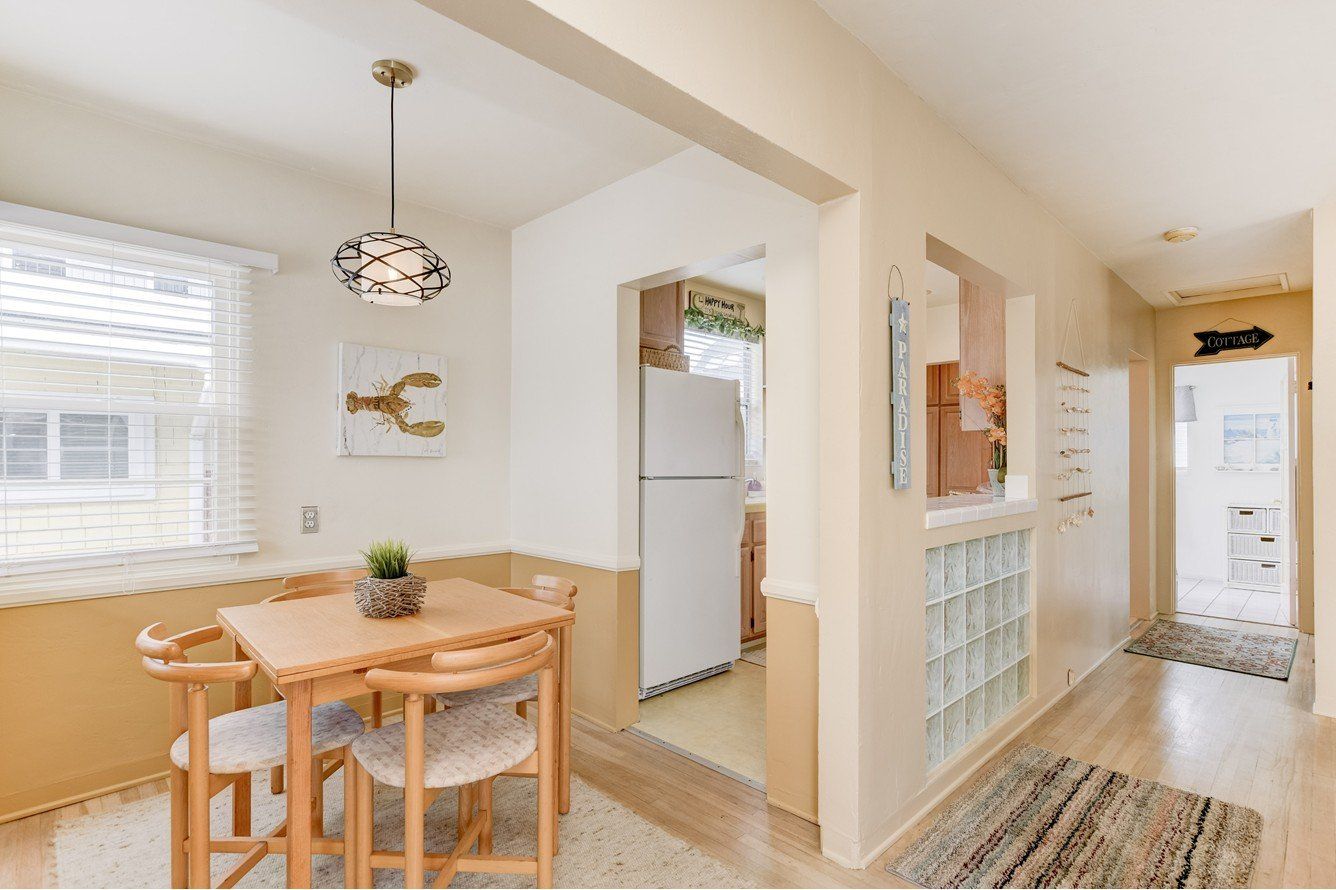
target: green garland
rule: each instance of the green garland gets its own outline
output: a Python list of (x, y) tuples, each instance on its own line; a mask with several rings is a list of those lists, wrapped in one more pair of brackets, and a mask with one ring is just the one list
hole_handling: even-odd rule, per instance
[(695, 329), (707, 331), (758, 344), (765, 335), (764, 326), (752, 326), (739, 319), (709, 314), (689, 305), (684, 312), (686, 324)]

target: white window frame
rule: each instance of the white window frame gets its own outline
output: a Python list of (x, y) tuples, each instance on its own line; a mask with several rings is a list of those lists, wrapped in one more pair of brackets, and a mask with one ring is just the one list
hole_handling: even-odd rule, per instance
[[(45, 413), (47, 428), (47, 476), (40, 480), (0, 480), (5, 483), (17, 483), (18, 487), (11, 487), (4, 495), (9, 504), (33, 504), (138, 501), (155, 499), (158, 487), (154, 481), (156, 465), (155, 419), (153, 415), (124, 412), (99, 412), (86, 409), (43, 409), (17, 408), (16, 412), (34, 414)], [(97, 480), (65, 480), (61, 478), (60, 415), (67, 414), (93, 414), (104, 413), (127, 418), (129, 480), (144, 480), (146, 484), (138, 486), (99, 484)], [(26, 489), (21, 486), (26, 482), (43, 483), (49, 487), (42, 489)], [(62, 485), (65, 481), (82, 483), (77, 485)]]
[[(1286, 427), (1286, 415), (1283, 406), (1274, 407), (1268, 406), (1249, 405), (1249, 406), (1228, 407), (1222, 410), (1219, 434), (1219, 444), (1221, 459), (1217, 469), (1223, 472), (1248, 473), (1280, 473), (1286, 460), (1285, 445), (1288, 434)], [(1226, 446), (1228, 441), (1225, 435), (1227, 419), (1232, 416), (1252, 416), (1254, 426), (1254, 435), (1246, 440), (1252, 443), (1253, 460), (1249, 462), (1230, 462), (1226, 460)], [(1276, 439), (1259, 438), (1256, 434), (1256, 418), (1260, 415), (1275, 415), (1279, 418), (1280, 436)], [(1256, 459), (1258, 441), (1275, 441), (1281, 444), (1280, 461), (1273, 463), (1259, 463)]]

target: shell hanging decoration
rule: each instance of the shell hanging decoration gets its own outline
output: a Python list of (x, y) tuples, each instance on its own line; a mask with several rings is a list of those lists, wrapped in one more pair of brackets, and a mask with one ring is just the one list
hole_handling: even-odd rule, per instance
[[(1065, 466), (1055, 477), (1059, 483), (1058, 501), (1065, 509), (1068, 502), (1085, 503), (1084, 507), (1066, 515), (1056, 524), (1059, 534), (1083, 526), (1086, 520), (1095, 518), (1095, 509), (1090, 505), (1094, 492), (1087, 479), (1093, 472), (1090, 463), (1090, 426), (1055, 426), (1059, 439), (1058, 455), (1065, 460)], [(1074, 299), (1070, 305), (1067, 321), (1056, 364), (1059, 376), (1057, 387), (1058, 399), (1057, 414), (1061, 422), (1083, 421), (1093, 414), (1091, 376), (1083, 367), (1087, 362), (1077, 314), (1077, 303)], [(1067, 346), (1074, 329), (1078, 353), (1068, 361)]]
[(388, 427), (392, 424), (406, 434), (426, 438), (438, 436), (444, 431), (445, 423), (439, 420), (427, 420), (411, 423), (406, 420), (405, 415), (413, 407), (413, 403), (402, 395), (406, 387), (435, 388), (441, 386), (442, 380), (437, 374), (429, 372), (410, 373), (391, 385), (383, 378), (377, 383), (375, 395), (363, 396), (354, 391), (349, 391), (346, 396), (346, 409), (351, 415), (361, 410), (378, 412), (381, 416), (375, 425)]

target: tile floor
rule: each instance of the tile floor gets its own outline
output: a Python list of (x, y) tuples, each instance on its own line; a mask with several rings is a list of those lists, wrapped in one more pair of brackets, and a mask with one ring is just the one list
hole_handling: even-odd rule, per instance
[(1254, 590), (1226, 586), (1223, 581), (1192, 579), (1179, 579), (1177, 607), (1178, 612), (1284, 626), (1289, 626), (1287, 596), (1281, 592)]
[(765, 668), (739, 660), (730, 671), (648, 699), (640, 703), (640, 720), (631, 728), (639, 734), (662, 743), (701, 762), (742, 780), (755, 787), (763, 787), (765, 778)]

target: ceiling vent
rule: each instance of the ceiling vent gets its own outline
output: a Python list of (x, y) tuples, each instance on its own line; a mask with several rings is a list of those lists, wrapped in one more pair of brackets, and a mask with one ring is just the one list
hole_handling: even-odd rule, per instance
[(1290, 289), (1287, 273), (1276, 273), (1193, 287), (1187, 287), (1168, 291), (1167, 295), (1177, 305), (1203, 303), (1287, 293)]

